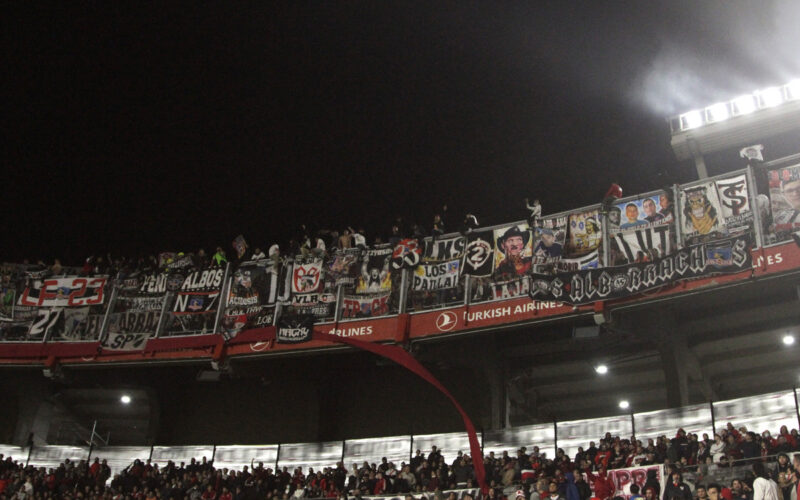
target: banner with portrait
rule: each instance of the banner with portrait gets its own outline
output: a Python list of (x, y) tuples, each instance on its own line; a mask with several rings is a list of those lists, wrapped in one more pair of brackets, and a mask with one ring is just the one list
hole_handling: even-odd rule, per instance
[(561, 216), (544, 218), (539, 220), (537, 226), (533, 231), (534, 242), (533, 245), (533, 257), (534, 271), (540, 273), (546, 273), (552, 271), (556, 263), (562, 259), (566, 242), (568, 222), (568, 216)]
[(355, 248), (349, 248), (347, 249), (336, 249), (328, 259), (325, 265), (325, 279), (332, 282), (334, 287), (341, 285), (344, 286), (353, 286), (359, 274), (359, 268), (361, 253), (361, 249)]
[(791, 234), (800, 230), (800, 165), (787, 167), (768, 171), (768, 178), (770, 198), (770, 206), (773, 226), (777, 241), (786, 241), (791, 239)]
[(617, 203), (609, 209), (608, 218), (608, 227), (609, 233), (617, 233), (671, 223), (674, 219), (672, 203), (669, 196), (666, 192), (662, 192)]
[(495, 243), (494, 260), (495, 276), (510, 279), (516, 276), (526, 275), (531, 272), (533, 250), (531, 234), (527, 223), (515, 225), (495, 229), (493, 234)]
[(262, 259), (242, 263), (233, 274), (230, 283), (227, 302), (221, 325), (222, 334), (227, 339), (233, 338), (243, 330), (262, 328), (273, 325), (274, 321), (275, 306), (278, 299), (279, 287), (279, 268), (272, 259)]
[(610, 208), (607, 219), (610, 245), (609, 254), (609, 266), (622, 265), (634, 262), (647, 262), (670, 253), (675, 245), (673, 204), (668, 193), (662, 192), (621, 202)]
[(359, 294), (370, 294), (391, 291), (392, 287), (392, 271), (391, 267), (392, 257), (394, 249), (390, 246), (387, 243), (365, 251), (365, 255), (362, 258), (361, 273), (357, 280), (355, 292)]
[(721, 238), (724, 234), (724, 225), (721, 219), (721, 209), (716, 187), (713, 181), (681, 188), (679, 194), (679, 207), (682, 219), (682, 229), (685, 245), (693, 245)]
[(602, 232), (598, 208), (586, 211), (569, 213), (568, 218), (568, 231), (565, 257), (573, 258), (585, 255), (599, 248), (602, 242)]
[(753, 264), (747, 237), (743, 236), (687, 247), (672, 254), (648, 263), (634, 263), (623, 266), (548, 275), (533, 275), (529, 296), (534, 300), (549, 300), (565, 302), (575, 305), (589, 304), (596, 301), (621, 298), (647, 291), (685, 279), (696, 278), (716, 274), (727, 274), (750, 270)]

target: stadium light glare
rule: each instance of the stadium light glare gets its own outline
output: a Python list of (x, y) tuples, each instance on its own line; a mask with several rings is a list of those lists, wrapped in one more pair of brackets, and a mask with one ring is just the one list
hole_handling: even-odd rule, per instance
[(729, 109), (727, 103), (723, 102), (720, 102), (709, 106), (706, 109), (706, 118), (709, 123), (724, 121), (730, 117)]
[(760, 107), (765, 108), (774, 107), (780, 105), (783, 101), (783, 96), (780, 87), (771, 87), (756, 92), (755, 94), (759, 101)]
[(697, 128), (703, 125), (703, 118), (702, 113), (698, 110), (693, 110), (688, 112), (681, 115), (680, 118), (681, 130), (687, 130)]
[(125, 394), (120, 397), (121, 404), (130, 404), (131, 400), (131, 398), (129, 395)]
[(607, 365), (603, 364), (598, 364), (595, 368), (596, 373), (603, 375), (607, 373), (608, 373), (608, 369)]
[(750, 94), (746, 94), (748, 95), (743, 95), (734, 99), (732, 103), (733, 105), (733, 114), (736, 116), (746, 115), (752, 113), (757, 109), (755, 97)]
[(787, 346), (793, 345), (795, 341), (795, 339), (793, 335), (788, 334), (783, 337), (783, 343)]
[(619, 403), (619, 407), (622, 409), (628, 409), (630, 406), (629, 402), (626, 400), (621, 400)]
[(785, 86), (786, 96), (786, 100), (790, 101), (795, 100), (800, 100), (800, 79), (795, 79), (790, 82)]

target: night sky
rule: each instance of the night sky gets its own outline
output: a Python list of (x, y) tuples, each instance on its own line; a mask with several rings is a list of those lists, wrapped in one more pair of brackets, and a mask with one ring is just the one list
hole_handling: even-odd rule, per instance
[(0, 261), (61, 259), (75, 265), (88, 255), (106, 252), (129, 255), (225, 246), (241, 232), (253, 246), (286, 241), (301, 222), (313, 228), (365, 226), (369, 237), (386, 233), (397, 214), (430, 228), (432, 216), (446, 201), (451, 209), (447, 219), (450, 230), (471, 210), (486, 225), (523, 217), (522, 197), (540, 197), (545, 214), (598, 202), (613, 178), (630, 194), (693, 178), (693, 167), (675, 162), (665, 117), (800, 76), (800, 1), (668, 1), (620, 2), (383, 2), (193, 3), (159, 2), (74, 9), (64, 2), (3, 8), (4, 71), (2, 231), (4, 242)]

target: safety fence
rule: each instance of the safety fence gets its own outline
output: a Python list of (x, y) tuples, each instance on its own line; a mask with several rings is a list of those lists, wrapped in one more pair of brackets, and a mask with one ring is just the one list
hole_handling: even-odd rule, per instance
[[(577, 305), (632, 295), (683, 279), (743, 271), (752, 267), (750, 249), (788, 241), (800, 230), (800, 166), (778, 162), (656, 191), (539, 218), (424, 239), (396, 239), (384, 245), (317, 252), (311, 250), (286, 258), (275, 257), (219, 267), (198, 266), (198, 259), (191, 255), (170, 255), (157, 271), (123, 271), (115, 276), (53, 276), (46, 270), (4, 264), (0, 310), (0, 342), (50, 342), (101, 341), (103, 351), (135, 351), (144, 349), (148, 339), (219, 333), (227, 339), (249, 329), (306, 323), (338, 323), (525, 297), (546, 301), (559, 301)], [(609, 270), (599, 281), (586, 274), (598, 270)]]
[[(0, 453), (41, 467), (53, 467), (67, 459), (74, 461), (98, 457), (107, 460), (113, 474), (138, 459), (149, 459), (162, 467), (170, 460), (177, 464), (205, 458), (213, 461), (216, 468), (240, 469), (263, 461), (264, 467), (318, 469), (332, 466), (341, 461), (347, 465), (366, 462), (379, 464), (383, 457), (396, 464), (410, 460), (419, 449), (426, 455), (436, 446), (448, 463), (452, 462), (460, 451), (470, 450), (466, 432), (395, 436), (312, 443), (284, 443), (271, 445), (165, 446), (142, 447), (128, 446), (105, 446), (97, 448), (47, 445), (30, 448), (0, 445)], [(555, 450), (561, 449), (572, 458), (580, 447), (587, 447), (590, 441), (596, 441), (607, 433), (625, 438), (632, 436), (645, 442), (663, 435), (670, 437), (680, 428), (690, 433), (713, 435), (728, 424), (758, 432), (768, 430), (775, 435), (782, 426), (792, 429), (800, 429), (800, 416), (798, 412), (797, 389), (773, 393), (671, 409), (575, 421), (546, 423), (481, 432), (481, 444), (484, 455), (494, 452), (499, 457), (503, 451), (513, 451), (525, 446), (530, 450), (535, 445), (548, 457), (555, 457)], [(708, 474), (708, 469), (701, 468), (696, 472)]]

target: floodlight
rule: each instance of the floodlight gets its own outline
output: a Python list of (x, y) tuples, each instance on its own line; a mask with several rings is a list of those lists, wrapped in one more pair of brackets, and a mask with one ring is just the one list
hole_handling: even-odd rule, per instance
[(120, 399), (121, 403), (128, 405), (131, 401), (131, 397), (129, 395), (125, 394), (126, 395), (122, 395)]
[(608, 369), (607, 365), (603, 364), (598, 364), (595, 368), (596, 373), (603, 375), (607, 373)]
[(800, 79), (795, 79), (790, 82), (785, 86), (786, 96), (786, 100), (800, 100)]
[(771, 87), (766, 89), (756, 92), (756, 96), (758, 97), (759, 103), (762, 108), (766, 108), (773, 107), (779, 105), (783, 102), (783, 98), (781, 90), (779, 87)]
[(743, 95), (734, 99), (732, 103), (733, 105), (733, 115), (739, 116), (749, 114), (753, 112), (757, 109), (755, 97), (750, 94), (746, 94), (748, 95)]
[(681, 130), (687, 130), (697, 128), (703, 125), (703, 118), (702, 113), (698, 110), (693, 110), (680, 115)]
[(729, 118), (730, 114), (729, 109), (727, 103), (721, 102), (708, 106), (706, 109), (706, 117), (708, 122), (718, 122), (723, 121)]
[(619, 402), (619, 407), (622, 409), (628, 409), (630, 406), (629, 402), (627, 400), (623, 400)]
[(788, 346), (793, 345), (795, 341), (795, 339), (793, 335), (790, 335), (788, 334), (783, 337), (783, 343)]

